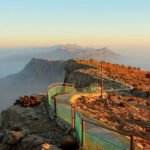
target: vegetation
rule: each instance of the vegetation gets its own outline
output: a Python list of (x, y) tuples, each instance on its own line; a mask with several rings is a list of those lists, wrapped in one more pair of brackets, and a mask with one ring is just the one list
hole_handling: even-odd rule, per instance
[[(149, 141), (150, 137), (150, 121), (149, 123), (150, 117), (150, 101), (144, 98), (150, 98), (150, 72), (144, 71), (139, 68), (140, 67), (126, 66), (117, 64), (113, 64), (106, 62), (97, 62), (92, 59), (88, 60), (81, 60), (77, 59), (76, 61), (77, 63), (92, 66), (86, 69), (80, 69), (80, 72), (85, 72), (83, 73), (89, 74), (93, 77), (101, 78), (101, 73), (104, 76), (114, 79), (133, 86), (134, 88), (130, 94), (123, 92), (113, 93), (109, 93), (108, 99), (103, 99), (100, 97), (96, 97), (91, 95), (78, 97), (77, 101), (76, 106), (90, 116), (96, 119), (105, 124), (109, 125), (113, 128), (126, 133), (130, 135), (132, 134), (137, 141), (142, 147), (146, 149), (150, 149), (150, 145)], [(135, 97), (138, 95), (143, 93), (147, 96), (143, 96)], [(136, 92), (135, 96), (131, 93), (135, 91)], [(109, 86), (111, 86), (111, 82), (109, 82)], [(101, 71), (101, 67), (103, 68)]]
[[(112, 64), (107, 62), (103, 62), (102, 64), (103, 68), (103, 75), (105, 75), (111, 78), (116, 79), (125, 83), (132, 85), (134, 88), (134, 89), (143, 91), (149, 93), (150, 89), (150, 72), (144, 71), (142, 70), (138, 67), (127, 66), (116, 64)], [(83, 64), (87, 64), (91, 66), (97, 67), (97, 69), (89, 69), (85, 71), (87, 72), (94, 75), (100, 76), (101, 74), (100, 70), (101, 66), (101, 63), (99, 62), (94, 61), (93, 59), (87, 60), (81, 60), (77, 59), (76, 61), (79, 63)]]

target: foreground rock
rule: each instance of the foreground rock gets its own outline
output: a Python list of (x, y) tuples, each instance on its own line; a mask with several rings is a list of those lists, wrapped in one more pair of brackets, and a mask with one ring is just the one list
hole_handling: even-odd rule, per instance
[(2, 126), (0, 130), (0, 150), (60, 150), (60, 148), (58, 148), (62, 143), (62, 141), (66, 135), (66, 132), (58, 126), (57, 125), (55, 121), (50, 120), (46, 111), (45, 110), (44, 104), (41, 102), (38, 106), (30, 107), (22, 107), (18, 105), (15, 105), (7, 109), (1, 113), (1, 122)]
[(41, 103), (40, 98), (41, 97), (33, 96), (25, 96), (23, 97), (19, 97), (18, 101), (17, 99), (16, 102), (15, 101), (14, 105), (21, 105), (23, 107), (27, 107), (31, 106), (31, 107), (39, 105)]

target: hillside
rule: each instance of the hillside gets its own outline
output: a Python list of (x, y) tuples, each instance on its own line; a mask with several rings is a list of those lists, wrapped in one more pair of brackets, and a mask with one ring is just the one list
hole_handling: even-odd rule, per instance
[[(49, 84), (53, 82), (58, 82), (64, 80), (64, 72), (65, 74), (65, 82), (75, 83), (77, 87), (84, 87), (88, 86), (92, 83), (100, 83), (100, 63), (97, 62), (91, 59), (89, 60), (79, 60), (59, 61), (51, 61), (39, 59), (32, 59), (25, 67), (22, 71), (16, 74), (7, 77), (0, 80), (0, 94), (1, 100), (0, 110), (1, 110), (12, 104), (12, 100), (17, 98), (19, 96), (27, 94), (31, 94), (41, 92), (46, 92)], [(127, 83), (133, 86), (134, 90), (130, 91), (135, 95), (145, 98), (149, 96), (149, 91), (150, 83), (149, 72), (143, 71), (138, 68), (133, 67), (129, 67), (121, 65), (117, 65), (109, 63), (104, 62), (103, 65), (104, 69), (103, 73), (107, 76), (111, 78), (117, 79), (125, 83)], [(122, 85), (115, 82), (111, 82), (107, 78), (104, 83), (106, 89), (115, 88), (120, 88)], [(63, 69), (66, 65), (65, 70)]]
[[(103, 62), (103, 69), (104, 69), (103, 73), (111, 78), (113, 78), (129, 84), (133, 86), (134, 88), (134, 89), (143, 91), (148, 92), (150, 91), (150, 72), (144, 71), (139, 68), (134, 67), (130, 66), (126, 66), (122, 65), (107, 63), (108, 62)], [(93, 61), (94, 62), (90, 61), (92, 62), (80, 61), (83, 63), (89, 63), (93, 65), (99, 67), (97, 68), (101, 67), (101, 64)], [(99, 74), (99, 72), (95, 72), (98, 74)]]
[(11, 105), (13, 102), (18, 96), (25, 95), (41, 92), (46, 92), (47, 90), (47, 88), (50, 83), (63, 81), (64, 77), (64, 69), (65, 61), (51, 61), (39, 59), (32, 59), (25, 67), (22, 71), (16, 74), (8, 76), (8, 77), (1, 79), (0, 80), (0, 110), (1, 110)]
[[(150, 121), (150, 89), (149, 91), (150, 85), (150, 76), (149, 72), (143, 71), (139, 68), (103, 62), (102, 64), (103, 68), (104, 87), (105, 89), (110, 88), (110, 90), (114, 90), (118, 88), (120, 89), (124, 89), (127, 87), (123, 87), (123, 83), (128, 84), (133, 86), (133, 88), (126, 91), (112, 92), (108, 92), (108, 99), (103, 99), (99, 96), (92, 96), (92, 94), (81, 96), (77, 98), (76, 105), (77, 109), (79, 109), (90, 117), (94, 118), (102, 123), (110, 126), (114, 129), (127, 133), (128, 135), (133, 134), (136, 140), (140, 146), (146, 149), (150, 148), (149, 138), (150, 138), (149, 130), (150, 124), (149, 119)], [(94, 83), (98, 83), (98, 86), (100, 86), (101, 78), (101, 63), (97, 62), (93, 60), (83, 60), (77, 59), (75, 60), (69, 60), (69, 63), (66, 63), (65, 70), (66, 70), (65, 79), (65, 83), (74, 83), (78, 89), (93, 85)], [(119, 83), (111, 81), (110, 79), (121, 81)]]
[[(147, 71), (140, 70), (140, 68), (136, 68), (136, 67), (120, 65), (116, 64), (112, 64), (107, 62), (103, 62), (103, 76), (106, 76), (113, 79), (118, 80), (124, 83), (126, 83), (134, 87), (132, 92), (140, 96), (147, 97), (149, 96), (150, 88), (150, 72), (145, 72)], [(73, 77), (72, 79), (73, 72), (71, 72), (71, 70), (75, 72), (73, 73), (77, 75), (81, 74), (85, 74), (95, 79), (95, 80), (90, 81), (92, 82), (98, 82), (98, 80), (96, 81), (96, 77), (98, 79), (98, 77), (100, 81), (101, 75), (101, 70), (100, 72), (101, 65), (102, 64), (91, 59), (89, 60), (81, 60), (77, 59), (75, 60), (70, 60), (70, 64), (67, 65), (66, 68), (71, 69), (68, 73), (67, 77), (66, 78), (66, 82), (72, 82)], [(69, 66), (75, 64), (79, 66), (80, 66), (80, 67), (76, 68), (73, 70), (71, 66)], [(86, 66), (84, 65), (89, 66), (88, 69), (82, 67), (81, 66)], [(88, 86), (88, 85), (89, 84), (85, 85)], [(80, 80), (79, 78), (78, 80)]]
[[(34, 103), (35, 105), (23, 107), (25, 106), (17, 104), (16, 103), (12, 106), (8, 108), (1, 113), (0, 135), (0, 150), (62, 150), (62, 148), (66, 146), (66, 139), (68, 139), (72, 140), (72, 144), (70, 144), (70, 149), (75, 150), (74, 146), (78, 146), (76, 139), (70, 134), (69, 130), (67, 130), (65, 125), (62, 125), (62, 121), (58, 120), (50, 119), (50, 116), (53, 114), (48, 113), (49, 108), (47, 104), (47, 100), (46, 95), (36, 95), (32, 96), (29, 96), (35, 99), (34, 100), (36, 99), (37, 104)], [(29, 98), (27, 102), (30, 102)]]
[[(92, 97), (91, 93), (86, 96), (82, 96), (78, 98), (75, 104), (78, 109), (87, 113), (89, 117), (92, 117), (104, 124), (110, 125), (113, 128), (118, 130), (123, 131), (130, 135), (132, 133), (138, 142), (143, 146), (149, 147), (148, 138), (149, 140), (149, 108), (150, 104), (148, 100), (149, 96), (150, 79), (149, 72), (143, 71), (138, 68), (133, 67), (114, 64), (103, 62), (103, 67), (104, 87), (111, 90), (123, 88), (127, 88), (126, 83), (133, 86), (133, 90), (130, 89), (126, 92), (108, 93), (108, 99), (101, 99), (101, 97)], [(98, 84), (98, 88), (100, 86), (101, 78), (101, 70), (100, 72), (101, 63), (91, 60), (71, 59), (67, 61), (51, 61), (33, 58), (22, 71), (17, 74), (9, 76), (0, 80), (0, 88), (1, 106), (1, 110), (11, 105), (18, 96), (30, 95), (35, 93), (44, 92), (46, 93), (48, 85), (53, 82), (63, 81), (67, 83), (74, 83), (78, 91), (80, 91), (80, 88), (84, 88), (93, 84)], [(3, 118), (7, 118), (5, 124), (9, 126), (7, 119), (10, 120), (13, 118), (6, 110), (4, 114)], [(14, 106), (9, 109), (14, 109), (15, 113), (18, 109), (21, 112), (25, 110), (17, 106)], [(28, 107), (28, 105), (20, 105), (27, 107), (27, 117), (28, 115), (28, 109), (31, 104), (32, 107), (33, 103), (32, 101)], [(142, 86), (141, 85), (139, 89), (136, 84), (139, 79)], [(37, 125), (39, 120), (36, 117), (33, 122)], [(24, 96), (24, 104), (26, 100)], [(15, 105), (19, 103), (17, 100)], [(13, 133), (10, 131), (11, 137)], [(137, 98), (138, 95), (142, 98)], [(118, 82), (117, 80), (121, 81), (123, 82)], [(21, 113), (17, 113), (20, 115)], [(29, 114), (30, 117), (30, 111)]]

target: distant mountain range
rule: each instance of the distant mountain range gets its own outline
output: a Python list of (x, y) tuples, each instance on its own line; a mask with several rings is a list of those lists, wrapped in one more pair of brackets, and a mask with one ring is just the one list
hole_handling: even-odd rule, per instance
[(39, 48), (16, 50), (17, 51), (13, 50), (9, 51), (8, 54), (3, 53), (1, 57), (0, 55), (0, 60), (8, 59), (11, 60), (15, 59), (20, 60), (28, 60), (28, 61), (32, 58), (38, 58), (54, 60), (64, 60), (72, 58), (90, 59), (90, 58), (98, 60), (104, 59), (105, 60), (114, 59), (112, 58), (120, 57), (120, 55), (107, 48), (98, 48), (86, 47), (82, 47), (78, 45), (74, 44), (66, 44), (64, 45), (57, 45), (45, 48)]
[(111, 61), (112, 60), (120, 57), (120, 55), (107, 48), (102, 48), (98, 49), (82, 47), (74, 44), (69, 44), (65, 45), (60, 45), (55, 48), (56, 49), (52, 51), (47, 53), (46, 57), (53, 60), (61, 60), (73, 58), (90, 59), (90, 58), (93, 59), (100, 61), (101, 60)]
[(101, 48), (97, 49), (93, 48), (82, 47), (75, 44), (68, 44), (64, 45), (57, 45), (49, 47), (43, 48), (34, 48), (14, 49), (7, 49), (0, 52), (2, 52), (0, 56), (0, 78), (10, 74), (13, 74), (18, 72), (22, 70), (29, 61), (33, 58), (37, 58), (51, 60), (66, 60), (72, 58), (89, 59), (91, 58), (99, 61), (103, 60), (111, 62), (116, 63), (120, 62), (122, 60), (122, 56), (121, 56), (118, 54), (107, 48)]

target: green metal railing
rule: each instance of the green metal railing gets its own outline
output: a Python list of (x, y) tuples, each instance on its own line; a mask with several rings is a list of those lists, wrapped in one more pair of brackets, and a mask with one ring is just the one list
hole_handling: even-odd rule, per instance
[(56, 116), (62, 119), (68, 123), (71, 124), (72, 122), (71, 107), (71, 106), (72, 105), (68, 104), (58, 101), (56, 101)]
[(76, 132), (77, 138), (81, 146), (85, 148), (87, 150), (98, 150), (99, 148), (103, 150), (130, 150), (128, 149), (133, 150), (133, 138), (126, 138), (128, 135), (119, 132), (110, 128), (108, 128), (99, 124), (94, 122), (93, 119), (90, 123), (87, 119), (79, 110), (75, 109), (73, 105), (66, 98), (65, 100), (57, 99), (57, 95), (60, 94), (71, 93), (73, 94), (81, 92), (87, 93), (95, 91), (97, 91), (93, 88), (89, 87), (81, 90), (81, 89), (77, 91), (74, 86), (73, 84), (57, 83), (56, 84), (52, 84), (48, 89), (48, 98), (49, 104), (54, 112), (56, 116), (60, 118), (71, 125), (73, 129), (74, 128)]
[(75, 128), (77, 135), (77, 137), (81, 144), (83, 144), (83, 136), (82, 133), (83, 135), (82, 131), (83, 133), (82, 128), (82, 117), (81, 117), (79, 112), (76, 111), (75, 114)]
[(85, 122), (85, 142), (84, 146), (86, 149), (87, 150), (95, 149), (95, 150), (99, 147), (103, 150), (107, 150), (109, 147), (109, 150), (129, 150), (130, 146), (130, 140), (126, 138), (125, 139), (125, 135), (123, 135), (117, 132), (115, 132), (111, 130), (101, 127), (98, 124), (97, 126), (90, 122), (86, 121)]
[(53, 110), (54, 108), (54, 101), (53, 97), (58, 94), (70, 93), (75, 92), (75, 88), (73, 84), (58, 83), (54, 83), (56, 84), (51, 84), (48, 88), (48, 99), (49, 105), (50, 105)]

